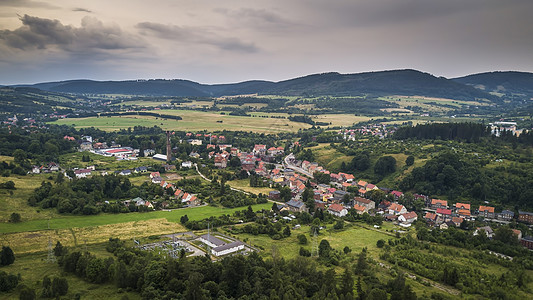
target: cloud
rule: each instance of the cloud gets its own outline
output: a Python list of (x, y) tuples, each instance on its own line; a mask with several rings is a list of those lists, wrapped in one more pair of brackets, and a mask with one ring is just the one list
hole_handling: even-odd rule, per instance
[(278, 14), (268, 10), (264, 9), (240, 8), (242, 9), (229, 10), (225, 8), (215, 8), (213, 11), (228, 17), (232, 20), (239, 22), (246, 22), (249, 26), (260, 27), (282, 27), (286, 29), (287, 26), (293, 26), (297, 24), (285, 18)]
[(123, 32), (118, 25), (106, 25), (95, 18), (89, 17), (82, 18), (81, 26), (77, 28), (70, 25), (64, 25), (58, 20), (53, 20), (26, 15), (18, 17), (24, 25), (14, 30), (0, 30), (0, 42), (6, 46), (22, 50), (45, 49), (52, 47), (71, 52), (82, 51), (93, 49), (113, 50), (122, 49), (141, 48), (145, 46), (143, 41), (137, 37)]
[(0, 0), (0, 6), (9, 7), (19, 7), (38, 8), (42, 8), (56, 9), (60, 8), (56, 6), (45, 2), (28, 0)]
[(257, 52), (258, 48), (252, 43), (246, 43), (235, 37), (224, 37), (201, 27), (190, 27), (171, 25), (149, 22), (137, 23), (136, 27), (145, 35), (153, 35), (162, 39), (172, 40), (178, 42), (205, 44), (214, 46), (220, 49), (232, 51), (250, 53)]
[(73, 8), (72, 11), (77, 12), (83, 12), (92, 13), (92, 11), (88, 9), (83, 8), (79, 8), (80, 7), (76, 8)]

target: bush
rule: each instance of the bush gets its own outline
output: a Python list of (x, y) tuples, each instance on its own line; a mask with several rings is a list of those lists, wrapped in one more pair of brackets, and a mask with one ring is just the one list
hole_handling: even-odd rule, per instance
[(24, 285), (23, 285), (20, 290), (19, 297), (20, 300), (32, 300), (36, 299), (36, 294), (34, 290)]
[(300, 234), (299, 236), (298, 234), (298, 243), (304, 245), (305, 245), (309, 242), (308, 241), (305, 235), (304, 234)]
[(12, 250), (9, 246), (3, 246), (1, 251), (0, 254), (0, 265), (5, 266), (12, 264), (15, 260), (15, 258), (14, 254)]
[(18, 213), (12, 213), (10, 216), (9, 222), (14, 223), (22, 222), (21, 221), (21, 215)]
[(301, 247), (299, 251), (299, 255), (305, 257), (309, 257), (311, 256), (311, 252), (303, 247)]
[(0, 271), (0, 291), (3, 292), (9, 291), (14, 288), (18, 285), (18, 280), (19, 280), (17, 276), (12, 274), (9, 274), (3, 271)]

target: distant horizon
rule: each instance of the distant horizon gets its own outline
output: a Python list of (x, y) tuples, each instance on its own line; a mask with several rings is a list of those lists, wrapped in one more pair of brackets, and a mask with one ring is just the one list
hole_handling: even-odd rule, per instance
[(488, 71), (463, 75), (460, 76), (448, 77), (432, 73), (411, 68), (403, 68), (401, 69), (389, 69), (346, 73), (333, 71), (312, 73), (279, 80), (257, 79), (250, 79), (239, 81), (217, 82), (203, 82), (185, 78), (163, 78), (159, 77), (149, 78), (121, 79), (101, 79), (79, 78), (46, 81), (18, 83), (0, 83), (0, 86), (8, 86), (31, 85), (51, 83), (59, 82), (78, 81), (112, 82), (116, 82), (137, 81), (141, 80), (145, 81), (154, 80), (166, 80), (170, 81), (175, 80), (184, 80), (206, 85), (215, 85), (234, 84), (255, 81), (261, 81), (272, 82), (274, 83), (313, 75), (333, 73), (337, 73), (343, 75), (373, 73), (393, 71), (412, 70), (429, 74), (435, 77), (442, 77), (449, 79), (459, 78), (468, 76), (489, 73), (520, 73), (533, 74), (533, 72), (514, 70), (500, 70)]

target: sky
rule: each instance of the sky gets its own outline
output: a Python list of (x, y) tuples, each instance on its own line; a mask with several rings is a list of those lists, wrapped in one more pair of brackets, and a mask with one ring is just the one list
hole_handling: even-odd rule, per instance
[(355, 73), (397, 69), (413, 69), (449, 78), (490, 71), (533, 71), (533, 0), (231, 0), (90, 0), (0, 0), (0, 84), (21, 84), (76, 79), (111, 80), (154, 79), (186, 79), (204, 83), (226, 83), (253, 80), (277, 81), (323, 72)]

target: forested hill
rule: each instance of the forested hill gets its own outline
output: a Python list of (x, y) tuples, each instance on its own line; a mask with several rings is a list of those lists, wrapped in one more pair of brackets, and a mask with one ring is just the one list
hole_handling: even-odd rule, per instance
[(49, 114), (55, 111), (59, 113), (66, 113), (71, 112), (71, 108), (77, 107), (76, 98), (66, 95), (44, 91), (34, 88), (20, 87), (16, 88), (8, 87), (0, 87), (0, 114), (5, 114), (10, 115), (15, 114), (38, 115)]
[(533, 98), (533, 73), (519, 72), (488, 72), (486, 73), (475, 74), (453, 79), (453, 81), (463, 84), (470, 85), (487, 92), (496, 92), (508, 95), (523, 95)]
[(477, 98), (483, 98), (497, 100), (498, 98), (478, 89), (441, 77), (436, 77), (430, 74), (414, 70), (395, 70), (352, 74), (327, 73), (310, 75), (298, 78), (278, 82), (260, 81), (252, 81), (230, 84), (222, 84), (208, 85), (186, 80), (165, 80), (105, 81), (77, 80), (37, 84), (32, 86), (38, 88), (49, 91), (72, 93), (109, 94), (152, 95), (175, 96), (216, 96), (246, 94), (271, 94), (295, 96), (319, 96), (323, 95), (340, 96), (381, 95), (414, 95), (465, 100), (473, 100)]
[(486, 93), (475, 89), (441, 77), (438, 78), (429, 74), (414, 70), (396, 70), (392, 71), (387, 71), (351, 74), (328, 73), (311, 75), (276, 83), (269, 91), (273, 94), (288, 95), (335, 95), (339, 96), (358, 95), (413, 95), (466, 100), (473, 100), (476, 98), (486, 98), (495, 99)]

